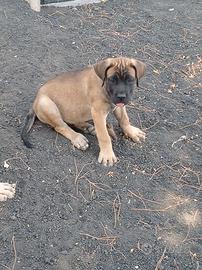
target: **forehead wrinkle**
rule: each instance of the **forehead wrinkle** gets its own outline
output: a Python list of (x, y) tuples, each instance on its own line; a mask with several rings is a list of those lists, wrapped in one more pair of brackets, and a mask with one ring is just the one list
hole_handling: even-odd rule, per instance
[(133, 77), (133, 72), (131, 72), (130, 61), (127, 60), (129, 59), (124, 59), (120, 58), (117, 60), (116, 58), (116, 61), (113, 61), (113, 65), (112, 68), (113, 66), (112, 70), (110, 67), (108, 74), (109, 72), (109, 76), (114, 74), (115, 72), (116, 74), (120, 79), (124, 79), (125, 75), (128, 74), (132, 75)]
[(117, 62), (119, 63), (116, 63), (115, 67), (115, 71), (117, 75), (121, 78), (122, 77), (124, 77), (125, 73), (127, 73), (128, 72), (125, 64), (121, 61)]

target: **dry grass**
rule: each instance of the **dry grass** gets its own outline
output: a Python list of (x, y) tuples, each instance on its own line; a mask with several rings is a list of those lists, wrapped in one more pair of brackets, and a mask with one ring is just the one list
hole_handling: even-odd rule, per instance
[(192, 79), (196, 77), (201, 75), (202, 71), (202, 59), (199, 55), (197, 58), (197, 61), (195, 62), (190, 63), (187, 65), (185, 70), (182, 70), (182, 71), (188, 78)]

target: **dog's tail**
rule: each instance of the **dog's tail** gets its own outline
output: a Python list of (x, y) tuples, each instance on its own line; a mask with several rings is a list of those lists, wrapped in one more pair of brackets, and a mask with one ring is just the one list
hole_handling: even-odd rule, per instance
[(26, 147), (31, 148), (32, 148), (32, 144), (28, 141), (28, 134), (30, 130), (34, 123), (36, 116), (36, 115), (33, 109), (32, 108), (26, 117), (25, 122), (25, 124), (21, 133), (21, 137)]

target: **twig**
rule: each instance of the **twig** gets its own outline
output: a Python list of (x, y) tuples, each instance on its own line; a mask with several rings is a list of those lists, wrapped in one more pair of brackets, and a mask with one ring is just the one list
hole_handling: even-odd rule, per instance
[(179, 130), (192, 126), (200, 124), (201, 121), (202, 123), (202, 117), (200, 117), (193, 123), (191, 123), (187, 125), (180, 127)]
[(76, 186), (76, 193), (78, 196), (78, 180), (82, 177), (83, 177), (88, 173), (90, 172), (85, 172), (81, 177), (81, 174), (85, 167), (92, 164), (93, 162), (85, 164), (81, 169), (82, 170), (78, 171), (78, 168), (75, 157), (74, 159), (75, 169), (76, 170), (75, 175), (76, 173), (74, 182)]
[(188, 230), (186, 235), (184, 239), (182, 240), (182, 244), (183, 243), (187, 240), (191, 230), (191, 227), (189, 223), (188, 228)]
[(159, 209), (142, 208), (134, 208), (131, 210), (136, 211), (141, 211), (156, 212), (163, 212), (168, 211), (168, 210), (176, 207), (183, 204), (189, 200), (187, 199), (184, 200), (184, 201), (176, 203), (177, 204), (170, 205), (167, 207)]
[(139, 113), (137, 114), (138, 118), (138, 121), (141, 128), (142, 129), (143, 129), (141, 119)]
[(156, 175), (164, 169), (166, 167), (163, 165), (158, 168), (154, 170), (156, 171), (151, 175), (151, 177), (149, 179), (149, 181), (151, 181), (155, 175)]
[(11, 270), (11, 268), (5, 265), (0, 263), (0, 265), (9, 270)]
[(180, 270), (180, 269), (175, 259), (174, 260), (174, 267), (177, 269), (175, 270)]
[(29, 170), (35, 171), (35, 170), (28, 166), (24, 160), (20, 157), (16, 157), (18, 156), (15, 157), (6, 159), (5, 161), (4, 159), (4, 167), (8, 166), (9, 168), (9, 165), (7, 165), (7, 162), (13, 160), (21, 160), (22, 162), (27, 168)]
[(17, 255), (15, 243), (15, 236), (13, 235), (11, 243), (12, 243), (14, 252), (14, 260), (13, 265), (11, 269), (12, 270), (14, 270), (16, 263), (17, 259)]
[(121, 203), (119, 194), (117, 194), (117, 195), (113, 202), (114, 219), (114, 228), (118, 227), (117, 226), (117, 220), (119, 223), (120, 219), (119, 221), (121, 208)]
[[(79, 193), (81, 195), (85, 202), (89, 202), (84, 196), (80, 190)], [(78, 195), (78, 194), (77, 193), (77, 195)]]
[(191, 237), (193, 238), (188, 238), (187, 237), (186, 242), (189, 241), (193, 241), (202, 240), (202, 237)]
[(173, 142), (171, 146), (173, 148), (176, 143), (182, 141), (186, 141), (187, 140), (187, 136), (186, 135), (182, 135), (179, 139)]
[(145, 128), (145, 130), (149, 130), (158, 124), (160, 121), (158, 119), (158, 121), (154, 123), (154, 124), (147, 128)]
[(132, 196), (133, 194), (133, 196), (139, 198), (142, 202), (144, 200), (145, 201), (154, 203), (160, 205), (162, 205), (162, 201), (155, 201), (147, 199), (142, 196), (140, 196), (129, 190), (128, 189), (129, 194), (130, 192)]
[[(105, 189), (105, 192), (108, 188), (108, 190), (112, 190), (111, 189), (108, 185), (100, 183), (93, 182), (88, 179), (85, 175), (86, 175), (86, 173), (79, 178), (80, 179), (85, 179), (89, 184), (89, 188), (90, 198), (91, 200), (95, 198), (95, 195), (96, 189), (104, 191)], [(107, 189), (104, 188), (105, 186)]]
[(140, 111), (147, 112), (153, 112), (156, 110), (145, 106), (143, 106), (137, 103), (132, 102), (128, 105), (126, 106), (129, 108), (133, 108)]
[(103, 241), (107, 243), (105, 244), (111, 247), (111, 248), (115, 246), (114, 245), (116, 241), (118, 238), (117, 236), (112, 236), (106, 235), (108, 236), (103, 236), (99, 237), (84, 233), (80, 233), (80, 235), (83, 235), (89, 237), (98, 241)]
[(58, 137), (58, 133), (56, 131), (56, 135), (54, 143), (56, 148), (57, 148), (57, 149), (59, 153), (63, 150), (61, 148), (60, 150), (57, 144)]
[(163, 252), (161, 256), (156, 265), (155, 270), (160, 270), (160, 266), (164, 258), (164, 257), (167, 247), (165, 247)]

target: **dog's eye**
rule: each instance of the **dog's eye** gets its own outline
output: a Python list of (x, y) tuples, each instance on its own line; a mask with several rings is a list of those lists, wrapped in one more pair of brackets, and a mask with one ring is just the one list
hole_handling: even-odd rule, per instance
[(108, 77), (109, 82), (113, 83), (117, 83), (118, 81), (118, 76), (116, 75), (112, 75), (114, 76)]
[(125, 81), (129, 83), (134, 83), (135, 82), (135, 78), (129, 75), (128, 74), (125, 78)]

